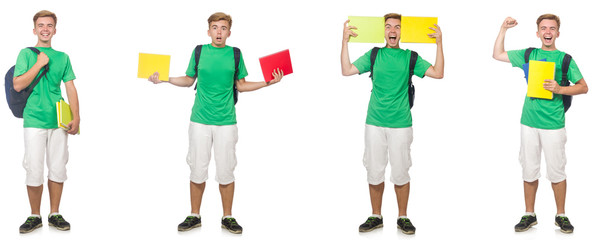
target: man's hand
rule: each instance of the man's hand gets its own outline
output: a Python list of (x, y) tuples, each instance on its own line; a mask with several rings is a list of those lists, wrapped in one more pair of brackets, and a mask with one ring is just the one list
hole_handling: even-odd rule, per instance
[(434, 24), (435, 28), (433, 27), (428, 28), (436, 32), (427, 35), (431, 38), (435, 38), (436, 39), (436, 43), (441, 43), (442, 41), (442, 33), (440, 27), (436, 24)]
[(163, 82), (159, 80), (159, 74), (160, 73), (156, 72), (148, 78), (149, 81), (155, 84), (158, 84)]
[(350, 22), (349, 18), (344, 24), (343, 41), (344, 42), (349, 42), (349, 40), (351, 36), (356, 37), (359, 35), (352, 31), (352, 29), (358, 29), (354, 26), (348, 26), (349, 21)]
[(38, 55), (36, 64), (41, 67), (43, 67), (47, 65), (49, 61), (49, 60), (48, 56), (43, 52), (39, 52), (41, 53)]
[(273, 70), (272, 75), (274, 78), (268, 82), (267, 81), (267, 86), (273, 85), (274, 84), (280, 82), (284, 75), (283, 70), (282, 70), (279, 68)]
[(516, 24), (518, 24), (516, 20), (511, 17), (507, 17), (504, 21), (501, 27), (505, 29), (513, 28), (514, 27), (518, 25)]
[(545, 89), (554, 93), (559, 94), (560, 94), (560, 91), (561, 87), (555, 80), (545, 79), (543, 85), (544, 89)]

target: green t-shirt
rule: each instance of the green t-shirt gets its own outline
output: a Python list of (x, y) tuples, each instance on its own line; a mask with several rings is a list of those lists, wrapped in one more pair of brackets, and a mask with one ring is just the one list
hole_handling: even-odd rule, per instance
[[(366, 124), (382, 127), (397, 128), (404, 128), (412, 126), (412, 119), (408, 97), (408, 88), (409, 66), (411, 51), (409, 50), (386, 48), (382, 48), (378, 51), (374, 66), (372, 83), (373, 87), (371, 96), (367, 112)], [(371, 50), (356, 60), (353, 65), (359, 70), (360, 74), (370, 71), (370, 60)], [(423, 78), (431, 64), (418, 56), (414, 71), (414, 75)]]
[[(208, 125), (231, 125), (236, 124), (236, 116), (233, 93), (235, 65), (233, 48), (229, 46), (222, 48), (217, 48), (208, 43), (202, 47), (198, 69), (197, 91), (190, 121)], [(193, 51), (186, 73), (187, 76), (195, 77), (195, 51)], [(240, 57), (238, 79), (244, 78), (248, 75), (241, 52), (241, 59)]]
[[(545, 129), (560, 129), (565, 127), (565, 114), (563, 104), (563, 99), (561, 94), (553, 94), (553, 99), (533, 99), (525, 96), (521, 119), (521, 124), (534, 128)], [(530, 56), (529, 60), (540, 60), (545, 59), (549, 62), (555, 62), (555, 79), (560, 85), (562, 78), (562, 64), (565, 53), (558, 50), (552, 51), (546, 51), (538, 48), (533, 50)], [(526, 49), (520, 50), (507, 51), (511, 63), (513, 67), (518, 67), (522, 69), (524, 62), (524, 56)], [(567, 76), (570, 82), (575, 83), (583, 78), (575, 61), (572, 59), (569, 66), (569, 70)]]
[[(67, 82), (76, 79), (72, 68), (69, 57), (66, 53), (55, 50), (51, 48), (38, 47), (36, 48), (47, 55), (49, 59), (49, 72), (40, 80), (29, 97), (23, 114), (24, 124), (24, 128), (32, 128), (51, 129), (58, 128), (56, 104), (62, 98), (60, 86), (62, 81)], [(14, 74), (15, 78), (27, 72), (37, 61), (37, 54), (29, 49), (26, 48), (21, 50), (18, 56)], [(41, 74), (43, 70), (38, 73)]]

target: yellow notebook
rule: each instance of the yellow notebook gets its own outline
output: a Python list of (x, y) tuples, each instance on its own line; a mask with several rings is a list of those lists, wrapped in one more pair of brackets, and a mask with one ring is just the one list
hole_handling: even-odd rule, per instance
[(159, 81), (168, 81), (169, 76), (170, 62), (170, 55), (164, 55), (143, 53), (139, 53), (138, 70), (138, 78), (147, 78), (156, 72), (159, 72)]
[(528, 97), (548, 99), (553, 99), (553, 92), (546, 90), (543, 86), (545, 79), (549, 79), (554, 80), (555, 72), (555, 63), (553, 62), (539, 61), (531, 60), (529, 61), (528, 80), (527, 95)]
[(435, 28), (434, 24), (437, 24), (437, 17), (414, 17), (402, 16), (401, 23), (401, 42), (410, 43), (436, 43), (436, 38), (431, 38), (427, 35), (435, 32), (428, 28), (432, 27)]
[[(56, 102), (57, 116), (58, 123), (58, 127), (66, 130), (67, 131), (71, 129), (67, 126), (72, 120), (72, 113), (69, 104), (67, 104), (62, 98), (60, 101)], [(80, 129), (79, 128), (78, 134), (80, 133)]]
[(369, 43), (384, 43), (385, 39), (384, 30), (384, 17), (368, 17), (352, 16), (347, 17), (350, 20), (349, 25), (358, 28), (353, 30), (359, 36), (350, 38), (350, 42)]

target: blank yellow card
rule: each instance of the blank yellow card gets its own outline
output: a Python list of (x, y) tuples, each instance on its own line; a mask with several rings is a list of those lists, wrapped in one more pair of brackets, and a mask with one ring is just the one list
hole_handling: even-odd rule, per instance
[(350, 20), (349, 25), (358, 28), (353, 30), (359, 36), (350, 38), (350, 42), (371, 43), (384, 43), (384, 17), (368, 17), (352, 16), (347, 17)]
[(546, 90), (543, 86), (545, 79), (549, 79), (554, 80), (555, 72), (555, 63), (553, 62), (540, 61), (530, 60), (529, 63), (528, 84), (527, 91), (527, 97), (549, 99), (553, 99), (553, 92)]
[(170, 62), (170, 55), (149, 54), (145, 53), (139, 53), (138, 72), (138, 78), (147, 78), (156, 72), (159, 72), (159, 81), (168, 81), (169, 76)]
[(428, 28), (435, 27), (434, 24), (437, 24), (437, 17), (414, 17), (402, 16), (401, 23), (401, 42), (410, 43), (436, 43), (435, 38), (428, 37), (428, 34), (434, 33), (434, 31)]

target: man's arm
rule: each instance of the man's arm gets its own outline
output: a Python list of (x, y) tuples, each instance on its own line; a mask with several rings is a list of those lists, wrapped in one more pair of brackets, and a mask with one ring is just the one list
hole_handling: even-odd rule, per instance
[(20, 92), (31, 84), (35, 78), (39, 73), (44, 66), (48, 64), (49, 60), (48, 56), (45, 53), (41, 52), (40, 53), (37, 58), (37, 61), (28, 71), (21, 75), (17, 76), (13, 78), (13, 86), (15, 91)]
[(78, 133), (79, 131), (80, 120), (79, 109), (79, 104), (77, 92), (76, 88), (74, 84), (74, 80), (71, 80), (65, 83), (65, 85), (68, 99), (70, 107), (72, 114), (72, 121), (68, 124), (69, 130), (66, 132), (73, 135)]
[[(176, 86), (183, 87), (191, 87), (195, 81), (196, 78), (188, 76), (181, 76), (179, 77), (169, 77), (169, 79), (168, 83), (170, 83)], [(159, 80), (159, 74), (160, 73), (156, 72), (147, 79), (154, 84), (158, 84), (164, 82)], [(168, 81), (163, 81), (166, 82)]]
[(431, 27), (430, 28), (430, 29), (435, 31), (436, 32), (428, 35), (431, 38), (436, 38), (437, 50), (436, 60), (434, 66), (430, 66), (426, 72), (425, 73), (426, 76), (437, 79), (442, 79), (444, 76), (444, 58), (443, 54), (442, 35), (440, 27), (436, 24), (435, 23), (435, 28)]
[(349, 21), (348, 19), (344, 24), (344, 28), (342, 44), (341, 59), (342, 76), (350, 76), (355, 74), (359, 74), (359, 70), (351, 63), (349, 56), (348, 45), (349, 39), (351, 36), (355, 37), (358, 35), (351, 30), (353, 29), (357, 29), (356, 27), (352, 26), (348, 26), (346, 25), (350, 22)]
[(505, 50), (504, 43), (506, 33), (509, 28), (513, 28), (514, 27), (518, 24), (516, 20), (510, 17), (507, 17), (504, 21), (500, 29), (500, 31), (494, 45), (493, 58), (499, 61), (508, 62), (510, 62), (509, 56)]
[(245, 80), (245, 78), (240, 79), (236, 81), (237, 90), (240, 92), (246, 92), (258, 90), (258, 89), (272, 85), (277, 83), (280, 82), (284, 75), (283, 70), (279, 69), (275, 69), (272, 73), (273, 79), (268, 82), (263, 81), (261, 82), (249, 82)]
[(568, 95), (575, 95), (584, 94), (588, 92), (588, 88), (586, 83), (584, 79), (582, 78), (573, 85), (571, 86), (561, 86), (554, 80), (545, 80), (543, 86), (545, 89), (557, 94)]

